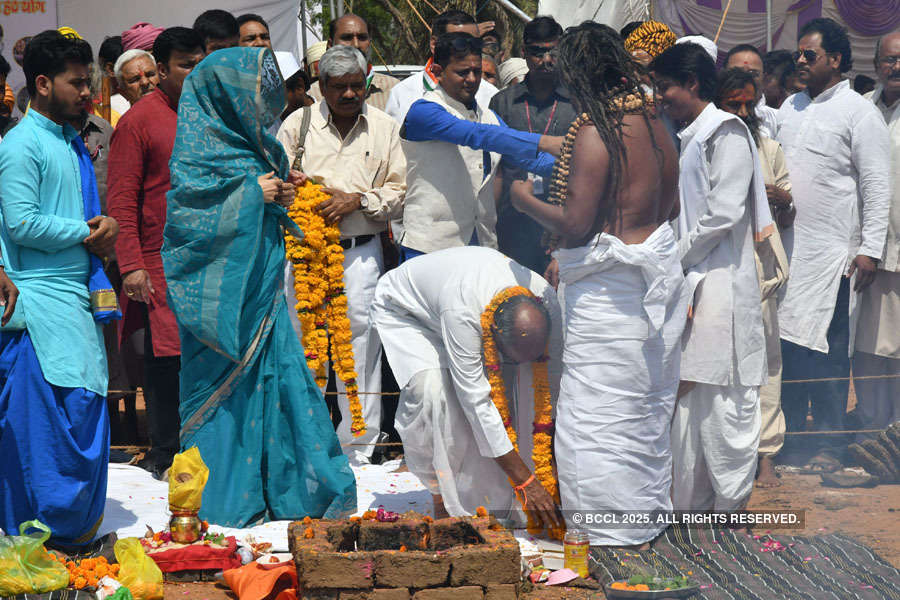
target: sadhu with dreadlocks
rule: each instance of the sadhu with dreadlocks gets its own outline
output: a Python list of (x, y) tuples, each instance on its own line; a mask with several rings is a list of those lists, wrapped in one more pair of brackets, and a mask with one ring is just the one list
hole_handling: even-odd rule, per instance
[[(669, 220), (677, 214), (677, 151), (638, 78), (639, 69), (612, 30), (584, 24), (567, 32), (559, 43), (559, 72), (581, 116), (572, 124), (553, 173), (551, 205), (535, 198), (527, 181), (513, 184), (512, 202), (540, 223), (560, 241), (548, 277), (559, 280), (566, 327), (562, 377), (556, 422), (555, 447), (563, 512), (577, 510), (670, 511), (671, 461), (669, 429), (679, 381), (680, 341), (687, 315), (687, 303), (676, 241)], [(641, 545), (656, 537), (665, 527), (649, 522), (644, 528), (588, 527), (592, 545)], [(569, 523), (583, 529), (583, 523)]]

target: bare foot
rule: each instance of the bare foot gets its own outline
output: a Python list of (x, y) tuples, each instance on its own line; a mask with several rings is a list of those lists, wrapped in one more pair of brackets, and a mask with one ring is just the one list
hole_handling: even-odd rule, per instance
[(774, 467), (774, 462), (770, 456), (761, 456), (759, 459), (756, 483), (756, 486), (760, 488), (771, 488), (780, 487), (782, 484)]

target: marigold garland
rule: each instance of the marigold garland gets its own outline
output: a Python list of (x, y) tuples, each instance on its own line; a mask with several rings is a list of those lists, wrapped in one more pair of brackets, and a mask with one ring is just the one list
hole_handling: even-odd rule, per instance
[[(550, 391), (546, 354), (532, 364), (532, 381), (534, 396), (533, 448), (532, 457), (535, 467), (534, 475), (544, 488), (557, 503), (559, 502), (559, 491), (552, 464), (552, 446), (553, 410)], [(499, 355), (491, 328), (497, 308), (506, 300), (516, 296), (528, 296), (534, 298), (534, 294), (529, 290), (521, 286), (514, 286), (506, 289), (497, 294), (483, 312), (481, 318), (483, 351), (486, 371), (491, 390), (490, 395), (500, 415), (514, 449), (518, 452), (518, 437), (511, 420)], [(549, 528), (548, 533), (552, 539), (563, 540), (565, 528)], [(529, 513), (528, 518), (528, 530), (532, 533), (541, 532)]]
[(343, 249), (340, 245), (340, 232), (337, 225), (328, 225), (315, 208), (328, 197), (319, 184), (308, 181), (297, 188), (295, 199), (287, 213), (305, 234), (303, 240), (299, 241), (289, 234), (285, 233), (286, 255), (292, 264), (295, 278), (294, 289), (297, 302), (295, 306), (302, 329), (306, 361), (320, 388), (327, 384), (326, 365), (330, 358), (336, 374), (345, 385), (352, 419), (351, 430), (354, 436), (361, 436), (367, 431), (358, 394), (350, 324), (347, 314), (347, 301), (343, 284)]

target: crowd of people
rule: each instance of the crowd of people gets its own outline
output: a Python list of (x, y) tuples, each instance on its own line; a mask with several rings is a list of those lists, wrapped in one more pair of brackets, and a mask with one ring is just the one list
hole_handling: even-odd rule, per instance
[[(364, 18), (349, 13), (327, 24), (326, 41), (309, 48), (302, 65), (291, 52), (274, 51), (264, 19), (209, 9), (190, 27), (159, 28), (144, 22), (103, 41), (96, 60), (88, 43), (69, 27), (37, 33), (23, 50), (27, 92), (19, 121), (9, 92), (0, 111), (0, 293), (5, 301), (0, 349), (0, 527), (9, 532), (34, 517), (49, 525), (58, 548), (82, 548), (93, 541), (102, 522), (110, 444), (107, 392), (135, 386), (126, 363), (140, 355), (150, 448), (140, 465), (162, 479), (177, 452), (197, 445), (210, 470), (201, 516), (222, 526), (242, 527), (264, 520), (340, 516), (357, 510), (353, 466), (371, 462), (383, 430), (383, 361), (400, 391), (395, 420), (407, 466), (433, 494), (435, 517), (471, 515), (482, 505), (510, 525), (586, 528), (592, 544), (640, 547), (663, 531), (662, 523), (630, 528), (576, 525), (574, 511), (741, 510), (755, 485), (778, 486), (777, 460), (817, 473), (840, 469), (850, 435), (786, 437), (786, 432), (882, 429), (899, 418), (900, 233), (900, 31), (881, 37), (875, 50), (876, 86), (864, 97), (845, 78), (854, 61), (845, 29), (828, 18), (805, 24), (794, 52), (737, 45), (721, 58), (715, 43), (701, 36), (678, 37), (662, 22), (631, 23), (620, 31), (592, 21), (564, 30), (552, 17), (538, 16), (524, 27), (521, 57), (506, 57), (493, 26), (451, 9), (432, 22), (429, 62), (402, 82), (373, 68), (370, 29)], [(298, 185), (322, 184), (318, 214), (339, 228), (350, 339), (365, 432), (353, 430), (346, 382), (337, 379), (336, 427), (306, 359), (293, 263), (285, 254), (285, 238), (310, 236), (288, 217)], [(857, 409), (847, 414), (851, 367), (856, 380)], [(0, 57), (2, 79), (11, 67)]]

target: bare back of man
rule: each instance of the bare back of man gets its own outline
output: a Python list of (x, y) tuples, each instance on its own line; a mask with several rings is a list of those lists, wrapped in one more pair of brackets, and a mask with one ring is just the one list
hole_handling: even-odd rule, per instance
[(572, 167), (568, 182), (568, 195), (566, 210), (576, 222), (583, 222), (583, 231), (572, 231), (563, 241), (563, 247), (576, 247), (584, 245), (597, 234), (603, 232), (615, 236), (627, 244), (643, 243), (660, 225), (678, 214), (677, 182), (678, 178), (678, 155), (674, 143), (664, 125), (651, 110), (646, 119), (640, 114), (625, 115), (622, 124), (622, 140), (625, 149), (621, 167), (621, 174), (616, 190), (611, 189), (609, 151), (595, 126), (589, 123), (581, 127), (576, 136), (572, 156)]

